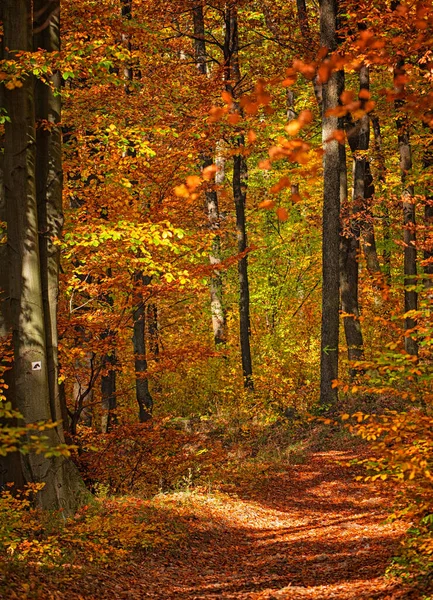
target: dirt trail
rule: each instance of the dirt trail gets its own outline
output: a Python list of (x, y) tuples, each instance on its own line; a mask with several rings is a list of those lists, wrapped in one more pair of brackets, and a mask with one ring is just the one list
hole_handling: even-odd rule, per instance
[[(415, 597), (404, 591), (397, 582), (386, 579), (383, 575), (390, 558), (396, 551), (404, 529), (402, 525), (383, 524), (390, 501), (384, 489), (373, 496), (370, 488), (353, 480), (350, 468), (338, 466), (336, 461), (350, 458), (349, 453), (339, 452), (315, 453), (305, 464), (291, 467), (283, 473), (258, 473), (255, 481), (230, 489), (227, 495), (207, 495), (193, 494), (189, 500), (191, 512), (188, 518), (191, 528), (188, 545), (175, 556), (154, 553), (134, 571), (135, 589), (124, 596), (120, 589), (118, 598), (171, 598), (181, 600), (222, 598), (227, 599), (329, 599), (350, 600), (381, 598), (386, 599)], [(172, 502), (182, 502), (181, 496), (173, 495)]]
[[(286, 466), (277, 471), (275, 465), (235, 470), (235, 482), (213, 493), (185, 492), (159, 496), (151, 504), (161, 523), (170, 522), (179, 533), (177, 545), (168, 540), (170, 550), (144, 551), (141, 559), (127, 560), (119, 564), (95, 565), (85, 569), (72, 564), (55, 585), (49, 573), (39, 575), (38, 589), (29, 594), (25, 599), (52, 600), (131, 600), (158, 599), (164, 600), (225, 599), (229, 600), (314, 599), (329, 600), (408, 599), (419, 600), (420, 596), (405, 590), (399, 582), (385, 578), (384, 573), (390, 559), (396, 552), (405, 528), (404, 524), (383, 524), (390, 506), (389, 483), (378, 485), (375, 489), (354, 480), (354, 469), (339, 465), (337, 461), (347, 462), (353, 454), (333, 451), (314, 454), (306, 458), (304, 464)], [(13, 600), (24, 598), (18, 594)]]

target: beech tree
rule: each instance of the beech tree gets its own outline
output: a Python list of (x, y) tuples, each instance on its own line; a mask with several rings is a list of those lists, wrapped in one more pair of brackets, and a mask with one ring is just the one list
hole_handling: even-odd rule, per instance
[[(25, 423), (54, 421), (57, 425), (45, 432), (53, 448), (64, 443), (62, 416), (58, 386), (57, 331), (56, 313), (57, 307), (59, 255), (54, 242), (60, 231), (62, 220), (61, 200), (60, 117), (59, 100), (54, 91), (59, 84), (58, 75), (54, 75), (49, 85), (36, 81), (27, 73), (16, 85), (5, 86), (2, 92), (3, 109), (7, 115), (4, 138), (4, 186), (2, 191), (6, 230), (6, 251), (2, 251), (1, 335), (10, 336), (13, 353), (13, 362), (8, 378), (10, 385), (6, 396), (22, 416)], [(74, 511), (86, 490), (72, 461), (54, 450), (50, 455), (32, 453), (6, 461), (6, 469), (2, 474), (3, 481), (41, 482), (45, 484), (37, 498), (42, 508), (62, 508), (68, 513)], [(4, 24), (4, 58), (13, 62), (20, 51), (31, 51), (35, 46), (51, 53), (59, 48), (59, 2), (6, 0), (2, 3)]]
[[(322, 279), (321, 366), (320, 403), (323, 407), (328, 407), (337, 401), (337, 388), (331, 383), (338, 378), (339, 322), (339, 258), (340, 236), (340, 189), (342, 165), (343, 158), (335, 132), (340, 126), (339, 119), (332, 112), (338, 105), (344, 86), (344, 73), (340, 70), (331, 72), (329, 79), (322, 85), (322, 136), (324, 147), (323, 169), (324, 169), (322, 260)], [(337, 24), (339, 5), (337, 0), (320, 0), (320, 39), (322, 47), (330, 54), (336, 51), (338, 45)]]

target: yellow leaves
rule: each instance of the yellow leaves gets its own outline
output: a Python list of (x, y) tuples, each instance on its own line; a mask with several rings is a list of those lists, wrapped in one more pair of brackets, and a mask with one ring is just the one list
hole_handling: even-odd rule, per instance
[(185, 199), (189, 198), (189, 192), (185, 184), (180, 184), (182, 185), (175, 186), (174, 191), (175, 195), (180, 198), (185, 198)]
[(294, 136), (306, 125), (312, 122), (313, 118), (313, 113), (309, 110), (303, 110), (296, 119), (292, 120), (285, 128), (286, 131), (289, 135)]
[(301, 125), (298, 120), (292, 120), (285, 128), (286, 132), (290, 135), (293, 136), (297, 134), (300, 130), (301, 129)]

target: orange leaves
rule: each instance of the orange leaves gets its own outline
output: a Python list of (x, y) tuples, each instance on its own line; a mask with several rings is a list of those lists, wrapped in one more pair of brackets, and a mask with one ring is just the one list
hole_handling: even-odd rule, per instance
[(282, 177), (278, 182), (271, 187), (270, 192), (274, 194), (278, 193), (279, 192), (283, 189), (289, 187), (290, 187), (290, 181), (288, 177)]
[(253, 130), (249, 130), (247, 135), (247, 139), (250, 144), (252, 144), (257, 140), (257, 136), (255, 132)]
[(275, 202), (275, 201), (268, 199), (265, 200), (259, 203), (259, 208), (264, 209), (269, 209), (267, 210), (274, 208), (276, 203)]
[(296, 119), (289, 122), (285, 129), (289, 135), (294, 136), (306, 125), (311, 123), (313, 119), (313, 113), (309, 110), (303, 110)]
[(288, 213), (287, 209), (283, 207), (279, 207), (276, 211), (277, 216), (279, 220), (280, 221), (284, 222), (287, 221), (288, 217)]
[(203, 180), (204, 178), (207, 182), (213, 179), (215, 175), (218, 171), (218, 167), (214, 164), (213, 164), (204, 168), (202, 172)]
[(189, 191), (194, 191), (201, 183), (201, 179), (199, 176), (193, 175), (192, 176), (188, 176), (186, 179), (186, 184), (188, 188)]

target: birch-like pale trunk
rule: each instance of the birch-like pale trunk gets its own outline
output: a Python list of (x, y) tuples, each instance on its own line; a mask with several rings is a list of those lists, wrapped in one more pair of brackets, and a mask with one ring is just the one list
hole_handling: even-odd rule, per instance
[[(221, 262), (220, 218), (218, 200), (218, 193), (216, 189), (210, 189), (205, 192), (206, 207), (210, 230), (213, 234), (211, 251), (209, 255), (209, 260), (213, 270), (210, 280), (210, 294), (212, 326), (214, 341), (216, 345), (226, 342), (226, 321), (223, 303), (223, 287), (222, 276), (218, 268)], [(193, 8), (194, 42), (196, 64), (198, 73), (202, 76), (206, 77), (208, 73), (206, 60), (207, 56), (205, 37), (204, 17), (202, 4), (198, 4)], [(224, 162), (221, 169), (215, 176), (215, 186), (223, 184), (224, 178)], [(214, 161), (209, 155), (203, 154), (201, 158), (203, 168), (212, 165)], [(217, 155), (214, 163), (218, 162)]]

